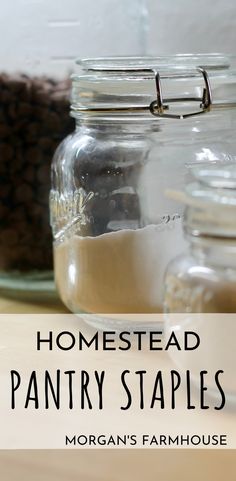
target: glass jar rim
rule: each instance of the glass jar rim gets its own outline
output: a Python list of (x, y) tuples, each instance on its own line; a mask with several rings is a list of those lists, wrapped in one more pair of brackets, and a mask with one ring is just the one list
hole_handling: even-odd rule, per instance
[(185, 187), (185, 192), (183, 196), (183, 201), (186, 206), (184, 218), (184, 228), (186, 233), (194, 237), (205, 237), (236, 238), (236, 225), (235, 221), (236, 211), (236, 164), (229, 164), (221, 167), (218, 164), (210, 167), (202, 167), (193, 169), (193, 175), (196, 181), (189, 184)]
[(142, 114), (165, 118), (176, 118), (180, 119), (207, 112), (213, 109), (231, 109), (236, 106), (236, 72), (233, 68), (233, 62), (236, 66), (236, 56), (217, 53), (211, 54), (181, 54), (168, 56), (150, 57), (105, 57), (81, 59), (76, 60), (81, 70), (72, 75), (72, 114), (79, 115), (85, 113), (101, 115), (111, 112), (121, 114)]
[(206, 167), (199, 167), (192, 170), (192, 174), (196, 181), (187, 185), (185, 189), (186, 197), (186, 204), (191, 204), (197, 206), (199, 202), (199, 206), (203, 204), (218, 207), (223, 206), (223, 208), (232, 207), (236, 207), (236, 164), (228, 164), (221, 167), (219, 165), (215, 165)]

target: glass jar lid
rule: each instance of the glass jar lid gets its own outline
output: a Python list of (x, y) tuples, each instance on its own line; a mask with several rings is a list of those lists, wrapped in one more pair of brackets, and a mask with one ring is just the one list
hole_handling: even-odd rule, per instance
[(234, 68), (235, 60), (233, 56), (218, 54), (208, 55), (178, 55), (166, 57), (114, 57), (91, 59), (83, 59), (77, 61), (80, 71), (72, 76), (72, 114), (78, 115), (83, 113), (95, 115), (102, 115), (111, 113), (122, 114), (148, 115), (166, 119), (183, 119), (205, 113), (215, 109), (229, 108), (236, 107), (236, 72)]
[(98, 75), (106, 72), (107, 74), (116, 73), (117, 75), (122, 73), (128, 73), (132, 70), (135, 74), (146, 69), (158, 69), (159, 72), (171, 75), (173, 71), (188, 70), (193, 70), (198, 66), (210, 70), (217, 70), (228, 69), (231, 64), (232, 55), (226, 55), (218, 53), (212, 53), (210, 54), (183, 54), (164, 56), (145, 56), (141, 57), (135, 56), (107, 57), (80, 59), (76, 59), (76, 64), (79, 65), (84, 73), (97, 72)]

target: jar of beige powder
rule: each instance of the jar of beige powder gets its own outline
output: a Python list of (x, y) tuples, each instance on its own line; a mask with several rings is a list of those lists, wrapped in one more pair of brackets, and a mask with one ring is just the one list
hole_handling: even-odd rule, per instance
[(236, 104), (232, 103), (236, 96), (236, 76), (230, 65), (231, 60), (221, 55), (199, 56), (188, 55), (165, 58), (115, 58), (82, 60), (78, 62), (80, 71), (72, 77), (72, 98), (71, 113), (76, 121), (76, 131), (60, 145), (55, 154), (52, 167), (52, 185), (50, 197), (51, 222), (54, 239), (55, 279), (61, 298), (71, 311), (87, 313), (91, 322), (98, 327), (124, 328), (124, 321), (112, 321), (112, 314), (145, 314), (148, 320), (150, 314), (162, 312), (163, 278), (167, 263), (184, 249), (185, 243), (181, 225), (182, 209), (176, 201), (165, 197), (166, 188), (182, 189), (196, 164), (208, 165), (213, 161), (223, 164), (230, 155), (232, 159), (235, 151)]

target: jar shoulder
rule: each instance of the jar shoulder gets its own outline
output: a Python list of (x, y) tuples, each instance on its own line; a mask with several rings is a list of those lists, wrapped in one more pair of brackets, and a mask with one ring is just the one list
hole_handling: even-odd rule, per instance
[(192, 254), (189, 248), (188, 251), (180, 255), (170, 262), (166, 272), (166, 276), (171, 275), (177, 277), (181, 277), (181, 279), (199, 279), (201, 282), (201, 279), (212, 278), (215, 282), (217, 278), (221, 279), (234, 279), (234, 282), (236, 282), (236, 267), (233, 265), (228, 265), (228, 263), (211, 262), (207, 256), (202, 257), (200, 258), (196, 257)]
[(75, 153), (79, 146), (83, 138), (84, 137), (77, 132), (75, 131), (69, 135), (62, 140), (55, 151), (53, 158), (53, 164), (59, 164), (59, 163), (68, 159), (72, 153)]

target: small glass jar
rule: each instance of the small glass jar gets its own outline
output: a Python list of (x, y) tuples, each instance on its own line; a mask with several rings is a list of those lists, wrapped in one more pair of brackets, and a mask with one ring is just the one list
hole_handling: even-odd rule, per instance
[(202, 169), (194, 171), (196, 182), (187, 186), (182, 200), (187, 204), (184, 216), (184, 230), (189, 246), (185, 252), (170, 263), (165, 278), (165, 293), (164, 298), (165, 312), (170, 313), (236, 313), (236, 184), (236, 166), (229, 166), (220, 169), (214, 168)]
[[(165, 58), (123, 58), (95, 59), (79, 61), (81, 72), (73, 76), (71, 115), (76, 119), (76, 131), (60, 145), (55, 154), (52, 167), (52, 187), (50, 197), (51, 222), (54, 239), (54, 261), (56, 282), (61, 298), (71, 311), (89, 313), (91, 322), (100, 327), (112, 325), (95, 314), (162, 313), (163, 276), (169, 261), (184, 249), (185, 242), (182, 232), (182, 209), (174, 200), (164, 197), (167, 188), (183, 189), (194, 166), (215, 163), (223, 164), (230, 159), (235, 160), (236, 94), (236, 74), (230, 66), (230, 59), (219, 55), (197, 56), (190, 55)], [(117, 327), (122, 328), (121, 322)]]
[(219, 392), (215, 380), (216, 373), (220, 371), (220, 382), (222, 383), (227, 406), (231, 405), (235, 408), (236, 393), (235, 379), (236, 295), (236, 165), (226, 167), (198, 169), (194, 172), (195, 181), (187, 186), (184, 193), (179, 196), (186, 205), (184, 216), (184, 232), (189, 245), (188, 249), (169, 264), (165, 278), (164, 306), (165, 310), (165, 332), (167, 337), (174, 331), (180, 340), (187, 330), (198, 335), (200, 341), (197, 349), (189, 352), (185, 350), (179, 352), (171, 351), (169, 355), (176, 366), (184, 373), (189, 370), (195, 390), (195, 397), (199, 398), (200, 393), (199, 372), (207, 374), (208, 383), (206, 398), (206, 404), (214, 399), (219, 406)]

